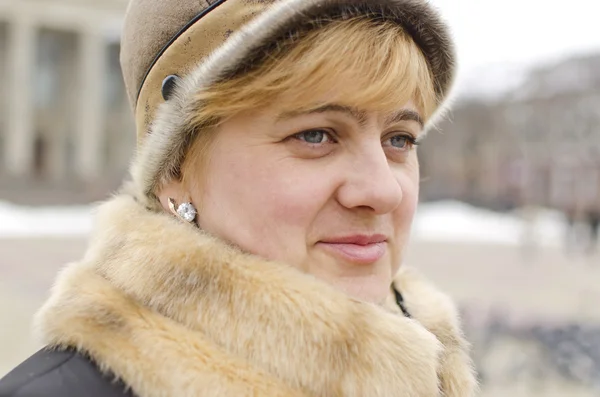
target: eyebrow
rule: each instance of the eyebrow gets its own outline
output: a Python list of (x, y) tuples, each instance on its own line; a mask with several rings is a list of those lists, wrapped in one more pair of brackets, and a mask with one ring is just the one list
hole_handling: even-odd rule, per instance
[(419, 113), (411, 109), (403, 109), (391, 115), (391, 116), (386, 119), (386, 124), (390, 124), (397, 123), (403, 121), (413, 121), (418, 122), (422, 129), (424, 126), (424, 122)]
[(355, 108), (338, 104), (328, 104), (304, 111), (295, 111), (285, 112), (281, 114), (278, 118), (278, 120), (282, 120), (304, 115), (316, 114), (330, 112), (344, 113), (355, 119), (362, 125), (366, 123), (367, 119), (366, 112), (359, 110)]
[[(327, 104), (316, 108), (305, 111), (297, 111), (285, 112), (278, 116), (278, 120), (283, 120), (303, 115), (318, 114), (318, 113), (333, 112), (344, 113), (357, 120), (359, 124), (364, 125), (367, 120), (367, 112), (348, 106), (337, 104)], [(404, 121), (416, 121), (421, 127), (425, 126), (423, 120), (417, 111), (409, 109), (403, 109), (394, 113), (385, 120), (387, 125)]]

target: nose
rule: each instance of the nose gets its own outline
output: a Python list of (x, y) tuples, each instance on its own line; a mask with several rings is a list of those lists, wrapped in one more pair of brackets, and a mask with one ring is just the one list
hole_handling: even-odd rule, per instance
[(379, 215), (391, 212), (399, 206), (403, 198), (403, 193), (400, 181), (396, 171), (392, 169), (381, 145), (371, 147), (349, 158), (350, 165), (347, 169), (348, 173), (337, 193), (339, 203), (348, 209), (361, 208), (368, 208)]

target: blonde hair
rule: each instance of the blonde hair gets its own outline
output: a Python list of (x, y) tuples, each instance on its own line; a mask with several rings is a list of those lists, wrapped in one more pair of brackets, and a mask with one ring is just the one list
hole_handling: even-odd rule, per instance
[[(197, 126), (215, 126), (233, 116), (252, 109), (264, 109), (278, 101), (282, 112), (309, 110), (325, 104), (314, 102), (318, 98), (327, 98), (327, 103), (334, 103), (384, 113), (393, 112), (412, 100), (426, 122), (431, 117), (440, 101), (435, 92), (433, 78), (425, 57), (417, 45), (401, 26), (391, 21), (376, 21), (363, 17), (332, 21), (319, 28), (289, 36), (280, 42), (256, 68), (221, 81), (198, 93), (195, 98), (197, 111), (192, 115), (191, 124)], [(185, 184), (190, 166), (196, 168), (208, 156), (213, 127), (199, 134), (189, 151), (182, 167), (182, 178)]]

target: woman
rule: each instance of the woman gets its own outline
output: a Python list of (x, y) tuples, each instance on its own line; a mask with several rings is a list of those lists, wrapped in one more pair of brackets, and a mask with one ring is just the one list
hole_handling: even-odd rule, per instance
[(288, 0), (270, 1), (226, 0), (200, 6), (198, 1), (133, 0), (129, 6), (124, 28), (121, 62), (136, 121), (139, 148), (131, 170), (132, 179), (119, 194), (101, 206), (86, 257), (62, 271), (50, 298), (37, 316), (37, 328), (46, 347), (7, 376), (0, 387), (0, 396), (387, 396), (472, 396), (476, 385), (454, 305), (410, 268), (400, 267), (418, 199), (419, 170), (415, 148), (447, 99), (453, 73), (453, 49), (444, 25), (428, 4), (420, 0)]

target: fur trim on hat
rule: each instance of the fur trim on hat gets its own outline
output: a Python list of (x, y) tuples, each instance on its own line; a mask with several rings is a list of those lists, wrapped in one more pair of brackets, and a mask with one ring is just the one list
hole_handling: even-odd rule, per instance
[(43, 342), (58, 348), (75, 348), (91, 357), (103, 371), (119, 378), (139, 397), (187, 396), (202, 397), (246, 396), (445, 397), (468, 397), (474, 394), (476, 385), (466, 343), (461, 334), (455, 309), (447, 297), (439, 292), (413, 270), (401, 270), (396, 282), (404, 294), (412, 319), (348, 297), (327, 284), (292, 267), (243, 253), (168, 214), (149, 211), (130, 197), (123, 195), (103, 205), (99, 212), (91, 245), (82, 262), (68, 266), (59, 277), (51, 297), (37, 316), (36, 323)]

